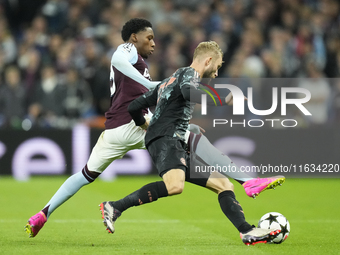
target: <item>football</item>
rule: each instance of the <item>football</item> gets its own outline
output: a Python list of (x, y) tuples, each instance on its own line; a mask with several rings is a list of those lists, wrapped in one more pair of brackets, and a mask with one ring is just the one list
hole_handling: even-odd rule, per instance
[(262, 216), (258, 223), (258, 227), (260, 228), (269, 229), (280, 229), (281, 233), (274, 239), (273, 239), (272, 243), (277, 244), (279, 244), (286, 240), (290, 232), (290, 224), (286, 217), (280, 213), (276, 212), (269, 212)]

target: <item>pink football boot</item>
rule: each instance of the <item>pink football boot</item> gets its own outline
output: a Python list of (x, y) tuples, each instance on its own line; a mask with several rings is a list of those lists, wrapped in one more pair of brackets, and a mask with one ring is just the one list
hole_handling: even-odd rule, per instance
[(45, 215), (41, 210), (40, 212), (33, 216), (28, 220), (28, 222), (25, 227), (25, 231), (28, 233), (30, 238), (35, 237), (43, 226), (47, 220), (46, 216)]
[(246, 194), (250, 197), (256, 198), (262, 191), (269, 189), (275, 189), (275, 187), (279, 185), (281, 186), (285, 181), (285, 177), (283, 176), (272, 176), (274, 177), (262, 178), (255, 178), (245, 182), (241, 185), (244, 187)]

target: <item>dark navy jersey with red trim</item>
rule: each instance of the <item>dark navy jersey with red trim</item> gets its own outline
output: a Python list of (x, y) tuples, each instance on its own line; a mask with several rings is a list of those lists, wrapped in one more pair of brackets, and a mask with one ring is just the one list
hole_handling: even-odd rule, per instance
[(164, 80), (152, 91), (150, 91), (132, 102), (129, 108), (130, 114), (132, 114), (137, 125), (141, 125), (144, 120), (140, 113), (140, 109), (156, 105), (156, 107), (145, 137), (145, 144), (148, 145), (150, 141), (162, 136), (166, 136), (175, 137), (185, 142), (185, 134), (188, 128), (188, 124), (192, 113), (195, 102), (190, 102), (190, 87), (196, 90), (198, 89), (191, 85), (193, 80), (199, 80), (199, 75), (192, 67), (185, 67), (179, 69), (172, 75), (168, 78)]
[[(177, 138), (185, 142), (186, 141), (185, 136), (195, 103), (201, 103), (202, 95), (207, 93), (198, 89), (200, 80), (199, 73), (191, 67), (185, 67), (179, 69), (168, 78), (160, 82), (154, 90), (146, 93), (132, 102), (129, 106), (128, 110), (136, 124), (140, 126), (145, 123), (145, 118), (144, 118), (141, 110), (145, 108), (145, 107), (156, 106), (153, 116), (147, 130), (145, 141), (146, 146), (153, 140), (162, 136), (168, 136)], [(213, 97), (206, 100), (208, 105), (214, 105), (217, 98)], [(225, 104), (222, 100), (222, 105), (226, 105)]]

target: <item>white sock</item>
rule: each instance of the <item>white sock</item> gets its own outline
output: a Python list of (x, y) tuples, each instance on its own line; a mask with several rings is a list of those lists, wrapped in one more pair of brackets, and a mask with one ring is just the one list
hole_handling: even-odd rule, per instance
[(44, 208), (48, 207), (49, 205), (47, 216), (46, 214), (47, 219), (48, 219), (51, 213), (57, 208), (71, 197), (82, 187), (90, 183), (84, 176), (82, 172), (81, 171), (69, 177), (61, 186)]

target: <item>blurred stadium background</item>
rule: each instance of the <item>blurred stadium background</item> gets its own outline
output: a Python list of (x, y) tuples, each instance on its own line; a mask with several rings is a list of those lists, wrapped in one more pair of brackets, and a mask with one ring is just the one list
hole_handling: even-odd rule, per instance
[[(27, 180), (31, 174), (70, 174), (81, 169), (85, 163), (90, 151), (103, 127), (104, 120), (103, 115), (109, 105), (109, 68), (111, 55), (122, 41), (120, 33), (123, 24), (132, 17), (144, 17), (152, 22), (155, 35), (156, 53), (147, 60), (152, 80), (160, 80), (179, 68), (190, 64), (193, 52), (198, 43), (205, 40), (216, 40), (225, 52), (223, 65), (218, 77), (250, 79), (266, 78), (313, 78), (311, 88), (312, 98), (306, 106), (315, 109), (312, 118), (306, 119), (300, 116), (298, 128), (287, 130), (263, 129), (257, 133), (235, 128), (227, 130), (228, 136), (236, 137), (228, 148), (220, 148), (225, 152), (240, 159), (244, 164), (277, 163), (338, 163), (340, 139), (338, 130), (340, 121), (340, 68), (340, 3), (334, 0), (206, 0), (162, 0), (131, 1), (113, 0), (96, 1), (92, 0), (2, 0), (0, 7), (0, 175), (12, 175), (21, 180)], [(110, 168), (103, 177), (111, 180), (118, 174), (146, 174), (155, 172), (146, 152), (134, 151)], [(263, 82), (253, 85), (259, 108), (266, 109), (271, 105), (271, 95), (267, 92), (276, 84)], [(240, 143), (253, 150), (246, 152), (233, 145)], [(214, 143), (219, 137), (209, 136), (209, 127), (205, 127), (209, 138)], [(283, 155), (289, 155), (280, 161)]]

